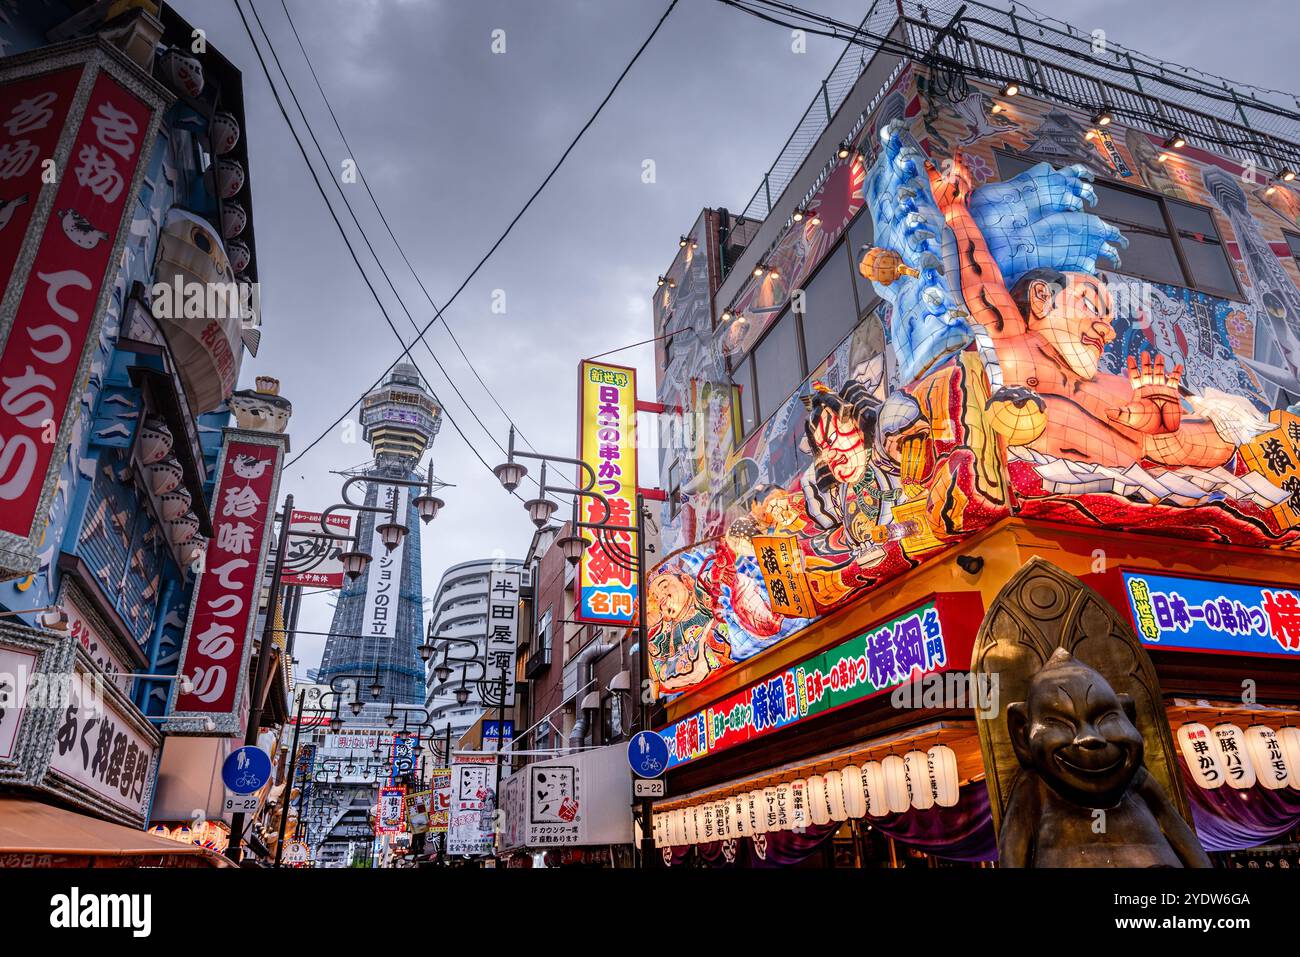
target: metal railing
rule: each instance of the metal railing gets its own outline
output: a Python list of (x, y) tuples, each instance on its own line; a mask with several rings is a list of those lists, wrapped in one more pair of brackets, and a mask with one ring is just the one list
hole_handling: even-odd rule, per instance
[(902, 19), (902, 28), (887, 49), (919, 61), (928, 54), (937, 36), (964, 4), (965, 39), (945, 38), (936, 52), (968, 69), (974, 78), (1015, 79), (1031, 94), (1069, 106), (1109, 107), (1126, 126), (1163, 127), (1152, 132), (1181, 132), (1194, 144), (1269, 172), (1283, 165), (1300, 166), (1300, 100), (1293, 94), (1240, 83), (1146, 55), (1015, 2), (1006, 9), (971, 0), (875, 0), (858, 27), (861, 43), (848, 42), (743, 211), (745, 219), (765, 220), (876, 53), (873, 46), (889, 35)]

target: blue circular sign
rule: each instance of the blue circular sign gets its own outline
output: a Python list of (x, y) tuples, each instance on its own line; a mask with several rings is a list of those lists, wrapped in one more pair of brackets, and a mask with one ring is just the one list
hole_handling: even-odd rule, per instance
[(231, 753), (224, 762), (222, 768), (222, 779), (227, 789), (233, 793), (244, 795), (254, 793), (263, 787), (270, 778), (272, 770), (270, 757), (262, 750), (255, 746), (243, 746)]
[(630, 740), (628, 746), (628, 759), (633, 773), (640, 777), (655, 778), (663, 774), (667, 768), (669, 753), (667, 744), (660, 734), (652, 731), (640, 731)]

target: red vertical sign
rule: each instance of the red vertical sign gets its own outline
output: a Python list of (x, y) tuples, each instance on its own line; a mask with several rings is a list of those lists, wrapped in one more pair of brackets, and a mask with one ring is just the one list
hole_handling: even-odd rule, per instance
[(99, 72), (59, 181), (58, 190), (0, 359), (0, 530), (27, 539), (37, 519), (37, 511), (81, 364), (96, 317), (96, 307), (124, 212), (133, 198), (132, 184), (151, 131), (151, 108), (106, 72)]
[(227, 440), (213, 506), (214, 535), (207, 548), (205, 564), (194, 593), (179, 673), (190, 679), (189, 691), (176, 693), (173, 715), (235, 715), (239, 704), (251, 629), (256, 615), (283, 446), (278, 442), (259, 442), (232, 436)]
[(42, 188), (46, 160), (52, 159), (84, 67), (75, 67), (0, 85), (0, 140), (0, 293), (7, 287)]

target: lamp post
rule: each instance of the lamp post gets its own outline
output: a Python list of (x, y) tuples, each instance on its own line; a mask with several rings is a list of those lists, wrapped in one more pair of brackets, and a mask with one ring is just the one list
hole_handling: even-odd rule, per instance
[[(294, 729), (290, 748), (287, 780), (282, 803), (280, 824), (273, 867), (277, 868), (281, 867), (288, 814), (289, 802), (296, 773), (299, 735), (301, 726), (306, 687), (299, 689)], [(299, 814), (301, 816), (301, 791), (300, 789)]]
[[(637, 592), (636, 627), (638, 639), (638, 668), (641, 685), (639, 720), (641, 730), (649, 730), (649, 712), (644, 693), (647, 677), (647, 655), (645, 618), (644, 499), (638, 488), (635, 500), (636, 515), (633, 525), (617, 525), (610, 522), (611, 512), (608, 500), (597, 489), (597, 477), (593, 468), (581, 459), (520, 451), (515, 448), (514, 430), (511, 426), (507, 449), (507, 460), (493, 470), (505, 489), (512, 493), (527, 474), (527, 467), (514, 461), (518, 457), (542, 461), (539, 477), (539, 497), (524, 504), (537, 528), (544, 527), (556, 509), (556, 504), (546, 498), (548, 492), (572, 496), (572, 523), (574, 534), (555, 540), (571, 565), (578, 564), (587, 545), (581, 529), (590, 529), (601, 543), (606, 555), (613, 564), (637, 576)], [(548, 485), (545, 468), (549, 461), (578, 466), (586, 479), (581, 488)], [(653, 800), (645, 798), (640, 801), (642, 822), (641, 867), (647, 869), (655, 851), (649, 827)], [(579, 502), (584, 497), (598, 501), (602, 507), (601, 521), (580, 522)], [(635, 555), (624, 547), (614, 533), (635, 535)]]

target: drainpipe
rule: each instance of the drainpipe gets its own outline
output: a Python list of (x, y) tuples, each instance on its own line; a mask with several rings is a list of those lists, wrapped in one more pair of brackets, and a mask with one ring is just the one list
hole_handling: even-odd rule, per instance
[[(581, 688), (585, 688), (590, 682), (589, 669), (596, 659), (614, 650), (616, 645), (610, 642), (592, 641), (579, 654), (577, 664), (578, 675)], [(577, 716), (569, 737), (569, 747), (572, 752), (580, 749), (589, 723), (588, 711), (580, 707), (580, 701), (576, 701)]]

